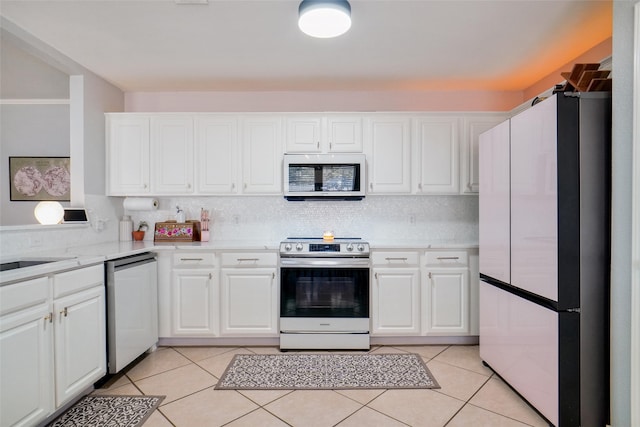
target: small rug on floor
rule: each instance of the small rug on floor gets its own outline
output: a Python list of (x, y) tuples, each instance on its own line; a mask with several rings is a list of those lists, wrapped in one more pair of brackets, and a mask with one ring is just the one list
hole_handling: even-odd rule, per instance
[(330, 389), (370, 389), (441, 388), (438, 384), (420, 356), (416, 354), (329, 354), (281, 354), (255, 355), (239, 354), (233, 358), (215, 388), (220, 389), (250, 389), (263, 390), (286, 389), (309, 389), (313, 390)]
[(80, 400), (50, 424), (48, 427), (101, 427), (105, 426), (120, 427), (136, 427), (141, 426), (166, 396), (130, 396), (108, 395), (89, 395)]

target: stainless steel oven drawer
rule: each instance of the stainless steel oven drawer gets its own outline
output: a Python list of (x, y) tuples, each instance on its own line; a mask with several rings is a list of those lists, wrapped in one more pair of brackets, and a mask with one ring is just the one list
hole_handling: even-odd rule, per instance
[(315, 318), (293, 317), (280, 317), (280, 328), (281, 332), (302, 333), (304, 332), (313, 333), (335, 332), (360, 333), (369, 333), (369, 318)]

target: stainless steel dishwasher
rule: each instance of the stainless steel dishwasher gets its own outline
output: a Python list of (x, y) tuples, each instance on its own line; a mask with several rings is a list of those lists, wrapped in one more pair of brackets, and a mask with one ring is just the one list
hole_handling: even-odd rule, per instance
[(147, 350), (155, 348), (158, 340), (157, 289), (157, 262), (155, 253), (144, 253), (107, 261), (105, 266), (107, 299), (107, 337), (108, 373), (113, 374), (118, 372)]

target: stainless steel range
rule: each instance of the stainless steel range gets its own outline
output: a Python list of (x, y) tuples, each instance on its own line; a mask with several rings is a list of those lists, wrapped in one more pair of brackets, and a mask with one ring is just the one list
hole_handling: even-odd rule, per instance
[(281, 350), (294, 349), (370, 349), (369, 332), (369, 304), (370, 252), (368, 243), (354, 238), (327, 240), (320, 238), (290, 238), (280, 243), (280, 346)]

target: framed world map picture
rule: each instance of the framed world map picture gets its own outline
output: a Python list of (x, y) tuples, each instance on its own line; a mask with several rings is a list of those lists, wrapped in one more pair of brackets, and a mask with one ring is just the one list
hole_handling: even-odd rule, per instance
[(70, 157), (9, 157), (10, 189), (10, 201), (70, 201)]

